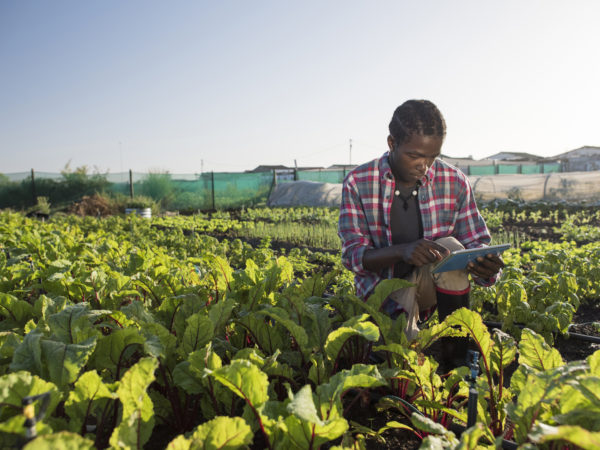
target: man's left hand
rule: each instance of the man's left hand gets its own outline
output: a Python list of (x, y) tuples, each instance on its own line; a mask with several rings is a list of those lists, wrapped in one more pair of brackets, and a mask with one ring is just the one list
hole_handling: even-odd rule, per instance
[(467, 270), (471, 275), (484, 279), (489, 279), (497, 274), (505, 265), (501, 257), (497, 255), (493, 254), (489, 254), (484, 257), (478, 257), (475, 264), (475, 262), (468, 263)]

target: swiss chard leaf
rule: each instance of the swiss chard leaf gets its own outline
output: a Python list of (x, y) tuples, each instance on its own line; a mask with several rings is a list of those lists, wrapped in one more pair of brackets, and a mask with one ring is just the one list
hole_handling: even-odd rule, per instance
[[(227, 417), (219, 416), (197, 427), (188, 440), (190, 450), (233, 450), (246, 447), (252, 443), (253, 435), (251, 428), (242, 417)], [(172, 448), (170, 444), (168, 448)]]
[(541, 336), (529, 329), (525, 328), (522, 332), (521, 339), (519, 343), (519, 364), (528, 366), (536, 370), (541, 371), (557, 368), (564, 364), (560, 353), (555, 349), (549, 346)]
[(110, 444), (115, 447), (122, 448), (142, 448), (150, 437), (154, 424), (153, 404), (146, 391), (155, 377), (154, 373), (159, 361), (153, 358), (142, 358), (139, 362), (130, 368), (123, 376), (118, 388), (117, 393), (123, 407), (121, 421), (110, 437)]
[(65, 411), (69, 418), (69, 429), (74, 432), (85, 434), (85, 426), (91, 417), (97, 418), (107, 401), (116, 398), (113, 387), (104, 383), (96, 371), (88, 371), (81, 376), (76, 382), (73, 390), (69, 394), (65, 406)]
[(93, 450), (96, 448), (94, 442), (81, 436), (78, 434), (65, 431), (51, 434), (45, 434), (40, 436), (26, 444), (23, 448), (23, 450), (45, 450), (49, 449), (58, 450)]
[(564, 441), (574, 445), (585, 450), (594, 450), (600, 448), (600, 432), (591, 431), (576, 425), (565, 425), (556, 427), (541, 423), (535, 425), (530, 433), (530, 437), (533, 442), (537, 444), (542, 444), (554, 441)]
[[(0, 423), (11, 417), (19, 416), (21, 431), (23, 426), (22, 405), (22, 399), (29, 396), (34, 396), (48, 392), (50, 396), (50, 400), (46, 412), (47, 415), (51, 415), (60, 400), (60, 393), (55, 384), (43, 380), (37, 376), (25, 371), (18, 371), (0, 377), (0, 404), (4, 406), (0, 411)], [(36, 413), (39, 413), (39, 408), (40, 402), (35, 402)]]

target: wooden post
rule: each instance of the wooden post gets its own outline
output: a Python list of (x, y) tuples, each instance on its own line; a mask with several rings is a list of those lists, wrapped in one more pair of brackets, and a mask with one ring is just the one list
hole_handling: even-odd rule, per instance
[(214, 171), (211, 171), (211, 190), (212, 206), (212, 210), (216, 210), (215, 199), (215, 186), (214, 175)]
[(129, 186), (130, 198), (133, 199), (134, 195), (133, 178), (131, 169), (129, 169)]
[(37, 203), (37, 197), (35, 183), (35, 173), (33, 167), (31, 170), (31, 177), (32, 195), (33, 205), (36, 205)]

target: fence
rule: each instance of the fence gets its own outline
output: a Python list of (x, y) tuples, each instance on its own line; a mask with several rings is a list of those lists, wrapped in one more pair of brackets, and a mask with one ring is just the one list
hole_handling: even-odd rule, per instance
[(460, 167), (460, 169), (468, 175), (490, 175), (513, 174), (540, 174), (555, 173), (563, 171), (560, 163), (540, 163), (538, 164), (500, 164), (481, 166), (470, 165), (465, 167)]
[[(298, 169), (276, 170), (265, 172), (180, 174), (140, 173), (130, 171), (126, 173), (88, 175), (79, 173), (66, 173), (61, 174), (35, 171), (0, 175), (0, 208), (26, 208), (36, 203), (37, 197), (47, 197), (52, 205), (79, 200), (82, 196), (100, 192), (111, 195), (133, 196), (138, 195), (148, 196), (161, 203), (164, 208), (178, 210), (197, 210), (224, 209), (254, 206), (266, 203), (272, 190), (277, 184), (295, 181), (307, 181), (336, 184), (342, 183), (349, 169), (319, 169), (302, 170)], [(536, 165), (498, 164), (486, 166), (472, 166), (461, 168), (473, 181), (476, 193), (484, 197), (527, 197), (542, 184), (541, 198), (567, 191), (578, 184), (576, 179), (561, 178), (563, 185), (555, 187), (549, 181), (548, 174), (560, 172), (561, 166), (557, 163), (541, 163)], [(533, 177), (522, 187), (515, 186), (515, 179), (529, 174)], [(581, 195), (591, 191), (589, 182), (586, 188), (581, 190)]]

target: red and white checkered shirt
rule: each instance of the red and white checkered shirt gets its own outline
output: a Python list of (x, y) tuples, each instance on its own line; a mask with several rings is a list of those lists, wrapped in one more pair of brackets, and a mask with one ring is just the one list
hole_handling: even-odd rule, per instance
[[(342, 261), (344, 266), (355, 273), (355, 280), (357, 295), (362, 298), (367, 298), (380, 280), (393, 277), (393, 267), (389, 267), (378, 273), (367, 271), (362, 264), (364, 252), (369, 249), (386, 247), (392, 245), (392, 237), (390, 223), (390, 213), (395, 183), (386, 152), (383, 156), (360, 166), (349, 173), (344, 180), (338, 229), (338, 233), (342, 241)], [(458, 169), (437, 158), (421, 181), (418, 198), (423, 227), (423, 239), (434, 240), (442, 237), (453, 236), (467, 248), (476, 248), (490, 244), (491, 238), (484, 220), (479, 212), (467, 177)], [(477, 279), (478, 284), (491, 285), (496, 279), (485, 280)]]

